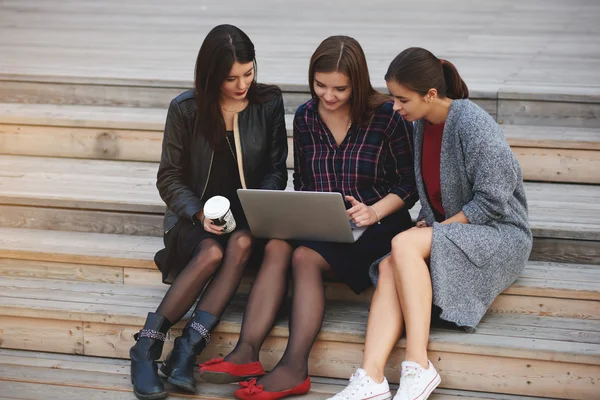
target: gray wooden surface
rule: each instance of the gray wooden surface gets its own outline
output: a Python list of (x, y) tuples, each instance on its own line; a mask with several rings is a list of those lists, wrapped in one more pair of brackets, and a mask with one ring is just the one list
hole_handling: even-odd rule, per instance
[(51, 2), (43, 0), (1, 0), (0, 8), (0, 75), (62, 77), (63, 81), (103, 80), (152, 83), (169, 86), (191, 83), (195, 58), (199, 47), (208, 30), (219, 23), (232, 23), (246, 31), (257, 47), (259, 80), (287, 85), (305, 85), (309, 57), (321, 40), (330, 35), (343, 34), (355, 37), (363, 46), (369, 60), (372, 80), (379, 88), (384, 86), (383, 76), (389, 63), (398, 52), (407, 47), (420, 46), (454, 62), (472, 88), (482, 92), (529, 92), (528, 87), (543, 87), (551, 93), (579, 94), (564, 87), (580, 88), (593, 97), (600, 94), (600, 2), (587, 0), (552, 1), (536, 0), (477, 2), (466, 0), (434, 0), (426, 2), (369, 0), (334, 1), (328, 2), (313, 0), (298, 2), (271, 0), (252, 1), (138, 0), (126, 1), (64, 0)]

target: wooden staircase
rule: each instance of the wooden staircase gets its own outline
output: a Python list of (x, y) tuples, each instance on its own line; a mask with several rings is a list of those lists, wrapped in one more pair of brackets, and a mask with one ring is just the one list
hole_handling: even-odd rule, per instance
[[(153, 312), (167, 289), (153, 263), (154, 253), (162, 247), (162, 217), (165, 207), (155, 188), (166, 110), (171, 99), (192, 85), (188, 78), (163, 79), (164, 63), (147, 72), (123, 68), (121, 77), (111, 75), (120, 61), (110, 57), (117, 44), (90, 50), (92, 60), (58, 75), (58, 57), (49, 59), (47, 69), (37, 75), (32, 67), (17, 75), (15, 66), (0, 59), (0, 135), (0, 399), (133, 399), (129, 377), (128, 351), (149, 310)], [(589, 37), (550, 35), (548, 47), (561, 55), (550, 62), (546, 54), (509, 76), (491, 75), (489, 65), (511, 68), (516, 55), (498, 57), (494, 51), (515, 47), (512, 41), (494, 43), (473, 33), (463, 41), (460, 30), (451, 29), (448, 40), (474, 47), (479, 39), (485, 41), (494, 57), (467, 54), (466, 77), (473, 99), (497, 120), (521, 165), (524, 175), (534, 241), (531, 258), (520, 278), (495, 301), (474, 334), (435, 325), (430, 336), (429, 354), (442, 376), (442, 386), (433, 393), (432, 400), (467, 400), (600, 399), (600, 96), (592, 63), (569, 45), (579, 40), (592, 50), (598, 47)], [(311, 353), (309, 370), (314, 382), (308, 399), (324, 399), (341, 390), (362, 359), (366, 324), (372, 289), (358, 296), (340, 283), (326, 282), (328, 306), (322, 330)], [(0, 9), (17, 22), (0, 25), (0, 31), (26, 26), (46, 26), (47, 42), (64, 40), (53, 49), (72, 63), (88, 40), (73, 36), (73, 49), (54, 25), (59, 22), (34, 11), (45, 7), (40, 0), (19, 3), (9, 0)], [(259, 66), (277, 65), (283, 72), (266, 74), (283, 87), (289, 140), (294, 112), (310, 96), (304, 82), (306, 65), (290, 60), (281, 68), (279, 49), (274, 45)], [(198, 361), (227, 354), (237, 342), (245, 300), (256, 271), (250, 268), (211, 342)], [(552, 30), (558, 26), (554, 21), (574, 7), (583, 9), (570, 24), (600, 35), (593, 18), (600, 10), (591, 3), (552, 4), (544, 11), (522, 1), (504, 23), (547, 12)], [(81, 26), (100, 30), (104, 16), (91, 15), (103, 5), (64, 1), (53, 5), (63, 24), (72, 24), (71, 11), (82, 19)], [(284, 350), (288, 335), (287, 318), (277, 321), (260, 354), (266, 369), (272, 368)], [(236, 386), (199, 383), (196, 395), (180, 393), (167, 385), (171, 399), (195, 398), (202, 399), (230, 398)], [(476, 23), (493, 25), (497, 5), (486, 3), (488, 13), (468, 14), (471, 2), (453, 2), (454, 11), (466, 15), (465, 31)], [(405, 341), (400, 339), (387, 365), (386, 377), (397, 385)], [(23, 55), (45, 42), (28, 30), (22, 37)], [(387, 53), (369, 55), (372, 76), (380, 76)], [(569, 72), (573, 67), (560, 61), (566, 56), (582, 65), (584, 85)], [(537, 37), (529, 30), (515, 33), (529, 51)], [(187, 317), (172, 329), (164, 354), (170, 350)], [(17, 45), (4, 48), (7, 36), (1, 38), (0, 46), (22, 62)], [(126, 12), (133, 8), (125, 2), (111, 1), (109, 7)], [(161, 17), (174, 11), (157, 5), (147, 7)], [(128, 64), (139, 53), (118, 51)], [(109, 32), (107, 38), (127, 37), (127, 32)], [(132, 33), (146, 25), (139, 19)], [(488, 28), (507, 31), (502, 23)], [(102, 44), (96, 36), (88, 42)], [(292, 168), (291, 143), (288, 167)], [(410, 211), (415, 217), (419, 204)], [(186, 6), (201, 7), (191, 1)]]
[[(118, 107), (73, 104), (1, 103), (0, 108), (0, 241), (0, 319), (2, 348), (111, 358), (110, 363), (126, 378), (126, 363), (114, 359), (127, 358), (133, 335), (144, 322), (146, 313), (155, 309), (166, 290), (153, 263), (153, 254), (162, 247), (161, 225), (164, 206), (155, 187), (165, 114), (165, 108), (147, 108), (128, 103)], [(438, 394), (444, 398), (476, 392), (479, 397), (494, 392), (509, 395), (588, 399), (596, 397), (600, 383), (600, 176), (596, 168), (600, 157), (600, 126), (545, 127), (523, 124), (501, 124), (523, 168), (535, 242), (530, 262), (519, 280), (496, 300), (474, 335), (439, 327), (431, 331), (430, 354), (443, 377), (442, 388), (460, 392)], [(320, 399), (340, 390), (343, 381), (360, 365), (371, 290), (357, 297), (341, 283), (327, 283), (328, 310), (322, 330), (311, 354), (310, 375), (332, 379), (328, 394), (315, 389), (313, 395)], [(244, 305), (255, 272), (249, 272), (200, 361), (228, 353), (237, 341)], [(272, 368), (284, 350), (288, 332), (286, 319), (279, 320), (260, 353), (266, 368)], [(402, 339), (389, 360), (386, 376), (397, 384), (404, 343)], [(10, 375), (17, 356), (29, 361), (33, 356), (0, 352), (0, 365)], [(19, 369), (48, 368), (36, 363), (22, 362)], [(173, 329), (167, 350), (183, 325), (183, 321)], [(202, 385), (198, 397), (218, 388)], [(233, 388), (224, 387), (218, 395), (226, 398)], [(129, 382), (125, 382), (114, 391), (129, 391)], [(42, 383), (19, 381), (19, 385), (35, 385)], [(88, 390), (106, 390), (99, 384)], [(477, 99), (483, 106), (492, 99)], [(13, 378), (0, 382), (16, 384)], [(80, 363), (94, 363), (84, 357)], [(291, 113), (286, 120), (291, 129)], [(68, 358), (79, 365), (79, 358)], [(52, 355), (35, 356), (52, 359)]]

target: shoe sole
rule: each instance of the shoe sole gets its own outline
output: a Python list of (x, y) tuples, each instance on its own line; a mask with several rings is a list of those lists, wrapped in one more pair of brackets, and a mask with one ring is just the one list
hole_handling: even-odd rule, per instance
[(261, 375), (237, 376), (222, 372), (204, 371), (199, 373), (199, 377), (203, 380), (211, 383), (220, 384), (225, 384), (244, 381), (250, 379), (260, 376)]
[[(392, 398), (391, 392), (387, 391), (389, 392), (382, 394), (367, 398), (370, 400), (391, 400)], [(384, 397), (381, 397), (382, 396)]]
[(196, 387), (192, 386), (187, 383), (179, 381), (170, 377), (167, 380), (167, 382), (171, 383), (179, 388), (189, 392), (194, 393), (196, 392)]
[(158, 394), (148, 395), (144, 395), (140, 394), (134, 390), (134, 393), (137, 398), (141, 400), (158, 400), (167, 398), (168, 394), (167, 392), (160, 393)]
[(189, 384), (185, 382), (179, 381), (171, 377), (171, 372), (164, 362), (163, 364), (158, 370), (160, 377), (166, 379), (170, 383), (174, 385), (179, 388), (192, 393), (196, 393), (196, 387)]
[(438, 373), (435, 378), (431, 381), (426, 389), (421, 395), (417, 396), (414, 400), (426, 400), (430, 395), (437, 387), (441, 382), (441, 378), (439, 374), (440, 373)]
[(141, 400), (158, 400), (162, 399), (167, 398), (168, 394), (166, 391), (159, 393), (149, 395), (145, 395), (138, 393), (135, 389), (135, 384), (133, 378), (131, 378), (131, 383), (134, 387), (133, 392), (136, 397)]

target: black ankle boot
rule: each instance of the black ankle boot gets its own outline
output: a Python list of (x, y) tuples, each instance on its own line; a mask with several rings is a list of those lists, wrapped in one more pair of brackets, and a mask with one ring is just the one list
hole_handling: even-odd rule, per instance
[(156, 361), (160, 358), (166, 336), (166, 334), (172, 325), (169, 320), (155, 313), (149, 313), (143, 329), (134, 335), (136, 343), (130, 350), (131, 366), (131, 380), (134, 387), (134, 393), (140, 400), (153, 400), (162, 399), (167, 397), (167, 393), (161, 380), (157, 372), (157, 365)]
[(168, 377), (168, 382), (190, 392), (196, 392), (196, 381), (194, 375), (194, 368), (196, 357), (208, 344), (210, 340), (210, 333), (218, 322), (218, 318), (209, 313), (202, 311), (195, 311), (188, 323), (182, 331), (182, 335), (175, 340), (174, 348), (168, 355), (165, 361), (161, 367), (161, 372)]

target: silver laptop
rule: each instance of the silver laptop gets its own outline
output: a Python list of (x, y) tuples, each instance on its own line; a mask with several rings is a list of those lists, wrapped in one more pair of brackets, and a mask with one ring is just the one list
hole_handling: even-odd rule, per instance
[(366, 231), (366, 227), (356, 227), (348, 218), (343, 198), (340, 193), (322, 192), (305, 192), (246, 189), (238, 189), (237, 192), (253, 235), (258, 238), (296, 239), (348, 243), (353, 243)]

